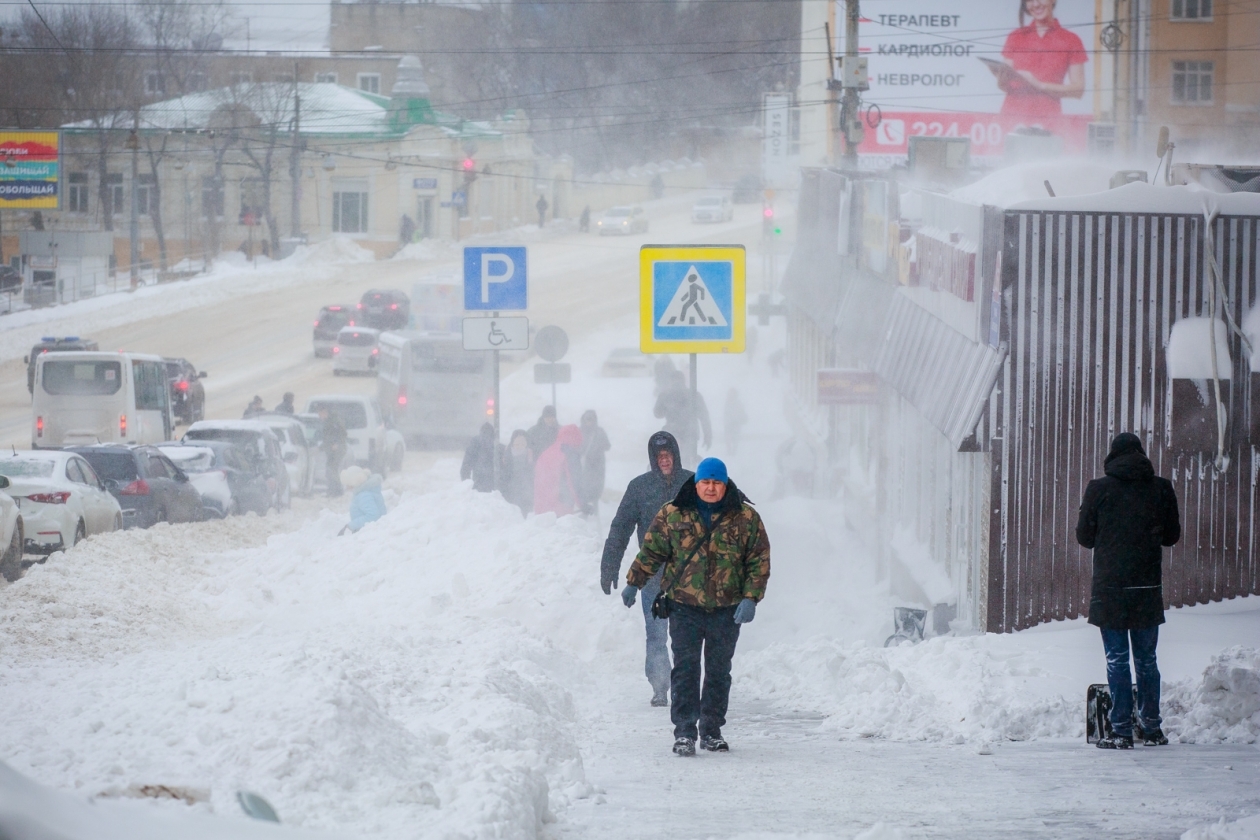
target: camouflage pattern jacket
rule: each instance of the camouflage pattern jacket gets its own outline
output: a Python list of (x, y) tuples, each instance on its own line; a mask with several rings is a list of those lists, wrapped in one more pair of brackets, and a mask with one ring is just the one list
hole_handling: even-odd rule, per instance
[[(694, 479), (688, 479), (672, 502), (661, 508), (644, 537), (640, 550), (627, 574), (627, 583), (641, 589), (661, 567), (665, 565), (662, 586), (667, 586), (666, 596), (677, 603), (707, 609), (734, 606), (746, 597), (759, 602), (764, 596), (770, 572), (770, 545), (762, 520), (733, 482), (728, 481), (726, 493), (712, 518), (712, 528), (707, 535), (698, 506), (698, 498)], [(687, 565), (680, 573), (676, 565), (688, 559)], [(698, 544), (703, 546), (692, 555)]]

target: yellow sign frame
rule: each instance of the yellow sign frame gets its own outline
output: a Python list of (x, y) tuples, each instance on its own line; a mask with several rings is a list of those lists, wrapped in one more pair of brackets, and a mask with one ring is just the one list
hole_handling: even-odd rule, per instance
[[(712, 353), (735, 354), (745, 352), (746, 318), (746, 248), (742, 245), (643, 245), (640, 250), (640, 349), (645, 354), (662, 353)], [(657, 262), (729, 262), (731, 266), (731, 335), (729, 339), (681, 339), (659, 340), (655, 337), (655, 294), (654, 273)]]

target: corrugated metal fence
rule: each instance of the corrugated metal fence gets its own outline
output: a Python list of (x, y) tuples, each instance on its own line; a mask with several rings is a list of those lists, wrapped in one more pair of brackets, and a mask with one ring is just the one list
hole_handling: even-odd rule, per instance
[(1228, 395), (1227, 470), (1215, 469), (1214, 452), (1192, 451), (1179, 441), (1173, 418), (1166, 352), (1171, 327), (1180, 318), (1209, 316), (1210, 266), (1204, 242), (1212, 241), (1230, 311), (1239, 324), (1257, 303), (1257, 254), (1260, 249), (1260, 218), (1216, 217), (1208, 239), (1203, 216), (1009, 211), (1003, 220), (1001, 338), (1009, 350), (989, 405), (993, 474), (989, 561), (988, 630), (1007, 631), (1085, 614), (1088, 606), (1092, 558), (1072, 537), (1084, 484), (1099, 474), (1112, 436), (1124, 430), (1140, 435), (1158, 473), (1174, 480), (1181, 505), (1183, 539), (1165, 559), (1164, 593), (1170, 607), (1260, 592), (1256, 548), (1256, 477), (1260, 464), (1253, 441), (1252, 372), (1240, 337), (1228, 335), (1233, 377)]

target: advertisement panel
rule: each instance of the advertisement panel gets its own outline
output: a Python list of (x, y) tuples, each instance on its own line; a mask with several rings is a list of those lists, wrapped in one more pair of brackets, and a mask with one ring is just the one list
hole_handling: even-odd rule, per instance
[(58, 209), (60, 196), (59, 167), (60, 134), (54, 131), (30, 131), (26, 132), (0, 131), (0, 209)]
[[(1000, 155), (1011, 131), (1034, 129), (1061, 136), (1068, 151), (1085, 149), (1093, 105), (1092, 75), (1097, 41), (1094, 0), (983, 0), (947, 5), (931, 0), (864, 0), (859, 31), (859, 52), (868, 57), (870, 89), (862, 94), (868, 131), (858, 151), (869, 165), (888, 165), (905, 160), (910, 136), (970, 137), (972, 158)], [(837, 3), (837, 20), (844, 20), (844, 2)], [(842, 33), (836, 49), (844, 49)]]

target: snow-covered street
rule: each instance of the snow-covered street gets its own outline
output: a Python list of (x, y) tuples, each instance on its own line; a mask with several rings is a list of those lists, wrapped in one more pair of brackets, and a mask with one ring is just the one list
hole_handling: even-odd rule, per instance
[[(729, 388), (737, 389), (754, 418), (734, 453), (715, 434), (715, 448), (766, 520), (774, 563), (766, 600), (739, 640), (727, 735), (732, 751), (684, 760), (670, 754), (669, 709), (648, 707), (642, 613), (598, 589), (599, 554), (621, 489), (645, 467), (645, 440), (654, 429), (651, 378), (605, 379), (597, 374), (610, 349), (636, 345), (636, 238), (613, 241), (558, 232), (529, 243), (538, 282), (529, 315), (569, 330), (574, 383), (559, 390), (561, 423), (593, 407), (612, 441), (606, 493), (597, 518), (531, 516), (459, 479), (458, 453), (414, 452), (384, 487), (390, 513), (356, 534), (340, 536), (347, 500), (298, 499), (290, 512), (102, 535), (30, 568), (19, 582), (0, 586), (0, 761), (36, 782), (98, 804), (105, 821), (155, 812), (244, 823), (235, 793), (249, 789), (269, 799), (285, 825), (347, 838), (786, 840), (790, 838), (1176, 838), (1195, 828), (1260, 814), (1260, 608), (1255, 597), (1170, 611), (1160, 639), (1167, 746), (1106, 753), (1084, 743), (1085, 689), (1106, 679), (1098, 630), (1077, 619), (1004, 635), (951, 635), (886, 650), (895, 601), (839, 502), (779, 494), (773, 453), (788, 435), (783, 383), (766, 358), (784, 339), (781, 328), (763, 328), (755, 356), (701, 358), (698, 379), (715, 417)], [(208, 298), (192, 305), (172, 288), (153, 289), (152, 314), (133, 320), (103, 304), (1, 333), (0, 430), (16, 445), (30, 445), (22, 345), (41, 329), (90, 333), (107, 345), (189, 357), (207, 369), (208, 416), (236, 418), (253, 392), (274, 403), (282, 390), (374, 392), (374, 380), (333, 380), (326, 364), (310, 358), (310, 317), (322, 303), (352, 300), (368, 287), (406, 287), (425, 272), (454, 272), (454, 250), (423, 261), (355, 262), (327, 254), (195, 282)], [(524, 364), (503, 381), (504, 433), (531, 425), (550, 395)], [(652, 241), (694, 239), (680, 202), (654, 216)], [(756, 208), (741, 207), (736, 222), (704, 231), (710, 242), (752, 235)], [(1260, 836), (1244, 827), (1193, 836)]]

